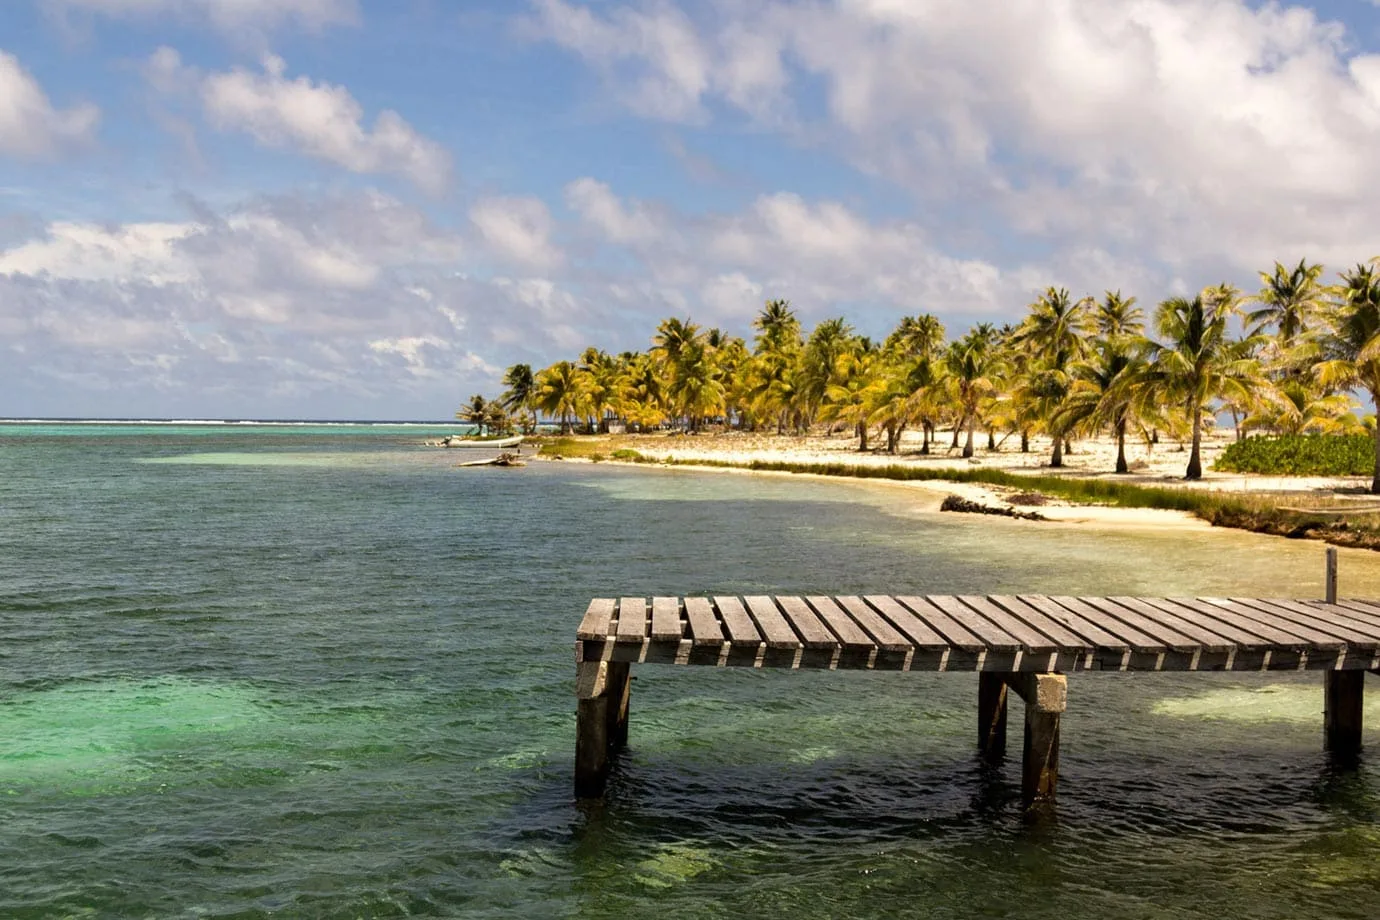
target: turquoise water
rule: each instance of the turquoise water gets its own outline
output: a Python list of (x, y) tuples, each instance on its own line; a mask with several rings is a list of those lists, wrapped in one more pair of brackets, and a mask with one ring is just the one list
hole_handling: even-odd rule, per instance
[[(1321, 546), (1230, 532), (1184, 534), (984, 520), (930, 513), (924, 494), (895, 486), (551, 463), (516, 470), (454, 469), (454, 453), (419, 448), (420, 439), (449, 430), (0, 425), (0, 917), (721, 917), (1371, 917), (1380, 901), (1380, 692), (1368, 708), (1370, 753), (1355, 772), (1333, 768), (1321, 751), (1321, 695), (1317, 676), (1073, 675), (1064, 732), (1058, 821), (1029, 827), (1020, 818), (1016, 767), (982, 768), (973, 757), (976, 683), (972, 676), (635, 669), (631, 743), (602, 805), (573, 802), (573, 632), (589, 596), (629, 593), (1014, 591), (1319, 594)], [(1380, 554), (1343, 553), (1343, 593), (1380, 594)]]

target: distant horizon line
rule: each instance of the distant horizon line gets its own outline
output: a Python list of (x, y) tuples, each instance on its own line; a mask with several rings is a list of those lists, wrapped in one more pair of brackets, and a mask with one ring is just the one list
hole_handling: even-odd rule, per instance
[(460, 427), (475, 427), (473, 423), (453, 419), (433, 420), (400, 419), (396, 420), (382, 419), (240, 418), (174, 417), (159, 418), (143, 417), (97, 417), (74, 416), (70, 417), (0, 417), (0, 424), (154, 424), (245, 425), (418, 425), (422, 426), (443, 425), (452, 425)]

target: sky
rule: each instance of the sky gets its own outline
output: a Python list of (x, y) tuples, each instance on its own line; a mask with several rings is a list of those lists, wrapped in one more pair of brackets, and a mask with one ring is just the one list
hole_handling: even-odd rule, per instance
[(611, 352), (646, 348), (659, 320), (674, 315), (746, 337), (765, 299), (789, 298), (805, 325), (842, 315), (861, 333), (882, 338), (904, 314), (935, 313), (955, 335), (979, 321), (1012, 322), (1050, 284), (1080, 295), (1119, 289), (1147, 306), (1224, 280), (1255, 291), (1260, 269), (1305, 258), (1337, 271), (1380, 254), (1380, 8), (1374, 0), (1334, 0), (1307, 5), (1208, 0), (234, 0), (6, 0), (0, 6), (0, 417), (448, 419), (470, 393), (499, 394), (503, 369), (518, 361), (539, 368), (595, 345)]

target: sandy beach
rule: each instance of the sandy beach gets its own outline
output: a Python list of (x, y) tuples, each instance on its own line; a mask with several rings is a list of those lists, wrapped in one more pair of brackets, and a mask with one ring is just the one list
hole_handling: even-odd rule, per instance
[[(928, 456), (920, 453), (922, 440), (919, 432), (905, 431), (896, 455), (880, 449), (859, 452), (856, 437), (794, 436), (729, 431), (694, 434), (601, 435), (581, 436), (580, 440), (609, 457), (618, 449), (635, 449), (645, 458), (668, 461), (746, 464), (759, 461), (805, 464), (846, 464), (861, 467), (902, 466), (962, 470), (978, 467), (1022, 475), (1101, 479), (1149, 486), (1193, 489), (1270, 496), (1278, 505), (1336, 506), (1376, 504), (1367, 493), (1369, 477), (1292, 477), (1213, 472), (1212, 463), (1233, 438), (1231, 431), (1210, 433), (1202, 443), (1203, 479), (1189, 483), (1183, 477), (1188, 458), (1187, 448), (1168, 438), (1155, 445), (1128, 441), (1126, 452), (1131, 473), (1115, 475), (1116, 443), (1109, 437), (1075, 441), (1060, 470), (1048, 466), (1051, 445), (1047, 438), (1033, 438), (1028, 453), (1021, 453), (1015, 437), (1000, 443), (998, 451), (986, 451), (987, 437), (979, 432), (975, 456), (964, 460), (958, 448), (950, 449), (951, 432), (939, 432)], [(1017, 488), (937, 480), (890, 483), (897, 488), (911, 490), (926, 505), (936, 508), (946, 495), (953, 495), (994, 508), (1037, 513), (1053, 521), (1147, 528), (1207, 529), (1212, 525), (1184, 511), (1074, 503), (1047, 496), (1032, 496)]]

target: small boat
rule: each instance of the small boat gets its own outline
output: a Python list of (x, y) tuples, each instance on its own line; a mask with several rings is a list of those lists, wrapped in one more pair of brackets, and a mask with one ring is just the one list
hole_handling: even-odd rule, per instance
[(448, 436), (437, 442), (427, 442), (431, 445), (449, 448), (475, 448), (506, 449), (519, 447), (523, 439), (521, 435), (508, 438), (487, 440), (463, 439), (453, 435)]
[(468, 461), (456, 464), (457, 467), (474, 467), (487, 466), (510, 467), (521, 467), (526, 465), (520, 454), (504, 452), (495, 457), (481, 460)]

